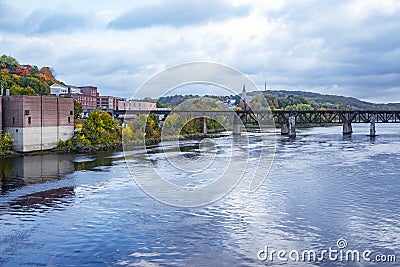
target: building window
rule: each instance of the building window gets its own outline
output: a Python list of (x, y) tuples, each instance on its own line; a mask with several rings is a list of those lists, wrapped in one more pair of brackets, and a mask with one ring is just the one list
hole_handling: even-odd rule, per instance
[(73, 111), (70, 111), (70, 115), (73, 115)]
[(30, 110), (25, 110), (24, 113), (26, 115), (30, 115)]
[(70, 117), (68, 117), (68, 123), (72, 122), (70, 121)]
[(12, 124), (15, 124), (15, 117), (12, 117)]
[(28, 124), (31, 124), (31, 117), (28, 117)]
[(18, 129), (16, 129), (16, 132), (18, 132)]

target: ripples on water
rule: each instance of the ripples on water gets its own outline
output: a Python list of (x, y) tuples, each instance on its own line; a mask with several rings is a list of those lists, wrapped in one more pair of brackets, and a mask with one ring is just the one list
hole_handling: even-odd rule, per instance
[[(296, 140), (278, 136), (276, 156), (269, 176), (261, 188), (254, 194), (248, 192), (251, 171), (246, 175), (234, 190), (217, 202), (200, 208), (174, 208), (155, 201), (140, 190), (130, 177), (122, 152), (105, 152), (92, 155), (43, 155), (1, 160), (0, 225), (1, 229), (0, 246), (0, 263), (6, 266), (25, 265), (60, 265), (99, 266), (120, 265), (143, 266), (224, 266), (285, 265), (276, 261), (267, 263), (257, 260), (257, 252), (266, 245), (273, 249), (300, 250), (334, 248), (338, 238), (346, 238), (350, 249), (369, 249), (383, 253), (400, 255), (399, 189), (400, 133), (397, 125), (378, 125), (378, 137), (371, 139), (365, 136), (368, 127), (355, 125), (353, 137), (342, 137), (340, 127), (301, 129)], [(161, 171), (174, 170), (173, 182), (187, 185), (194, 181), (170, 167), (157, 146), (148, 154), (138, 151), (129, 152), (127, 160), (134, 160), (138, 169), (141, 161), (152, 160)], [(167, 152), (172, 157), (184, 153), (189, 165), (191, 159), (198, 157), (201, 149), (212, 149), (223, 156), (227, 153), (230, 139), (216, 139), (217, 147), (200, 148), (198, 142), (185, 142), (180, 150)], [(298, 266), (336, 266), (341, 264), (326, 261), (321, 263), (292, 264)], [(257, 147), (250, 144), (250, 164), (256, 165)], [(213, 178), (212, 173), (197, 183), (209, 183)], [(222, 163), (214, 171), (223, 170), (226, 164)], [(258, 140), (255, 134), (250, 136), (251, 140)], [(352, 266), (348, 262), (341, 266)]]

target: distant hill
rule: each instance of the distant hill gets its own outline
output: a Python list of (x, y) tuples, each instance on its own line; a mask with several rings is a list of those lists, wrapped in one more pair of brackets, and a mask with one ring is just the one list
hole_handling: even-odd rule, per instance
[[(325, 95), (316, 93), (301, 91), (271, 90), (265, 91), (253, 91), (247, 93), (248, 103), (252, 108), (265, 109), (265, 101), (261, 101), (259, 95), (262, 94), (271, 109), (298, 110), (315, 110), (319, 109), (338, 110), (347, 110), (351, 109), (360, 110), (400, 110), (400, 103), (383, 104), (379, 104), (362, 101), (353, 97), (349, 97), (333, 95)], [(163, 106), (173, 107), (189, 99), (198, 98), (201, 96), (197, 95), (175, 95), (173, 96), (161, 97), (157, 103)], [(214, 96), (208, 95), (207, 97), (215, 98), (221, 101), (227, 101), (227, 99), (236, 99), (238, 104), (241, 97), (235, 96)]]
[[(327, 104), (334, 105), (338, 105), (344, 108), (349, 109), (374, 110), (400, 110), (400, 103), (379, 104), (362, 101), (358, 99), (353, 97), (349, 97), (334, 95), (326, 95), (317, 93), (301, 91), (272, 90), (268, 90), (263, 94), (267, 95), (271, 95), (278, 98), (289, 98), (293, 96), (297, 96), (314, 103), (318, 104), (322, 106)], [(250, 92), (249, 95), (253, 95), (260, 92)]]
[(36, 65), (22, 65), (14, 58), (3, 54), (0, 58), (0, 85), (3, 90), (2, 94), (5, 95), (6, 89), (10, 89), (10, 95), (49, 95), (50, 91), (50, 85), (55, 83), (59, 83), (64, 84), (55, 78), (54, 73), (51, 68), (47, 67), (43, 67), (39, 69)]

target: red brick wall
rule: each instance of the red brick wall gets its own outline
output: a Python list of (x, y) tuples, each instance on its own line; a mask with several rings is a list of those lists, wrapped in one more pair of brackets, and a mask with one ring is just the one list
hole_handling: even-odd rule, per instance
[(97, 87), (93, 86), (86, 86), (82, 87), (78, 87), (80, 88), (82, 93), (86, 95), (97, 97)]
[(22, 96), (3, 96), (3, 123), (4, 127), (22, 127), (23, 125), (23, 109)]
[[(74, 117), (73, 112), (74, 108), (73, 99), (69, 98), (43, 97), (35, 96), (5, 96), (3, 101), (4, 127), (39, 127), (43, 125), (43, 127), (73, 125)], [(70, 118), (68, 123), (68, 117)], [(30, 123), (28, 122), (30, 117)]]
[(119, 99), (118, 98), (114, 98), (113, 101), (113, 106), (114, 110), (118, 110), (118, 105)]
[(85, 86), (81, 87), (78, 87), (81, 89), (82, 95), (79, 96), (81, 102), (80, 102), (83, 108), (86, 109), (96, 109), (97, 107), (97, 98), (98, 96), (97, 91), (97, 87), (93, 86)]
[(97, 97), (95, 97), (87, 95), (81, 95), (81, 94), (77, 96), (76, 100), (81, 104), (83, 109), (93, 109), (93, 110), (97, 108)]
[[(40, 127), (42, 124), (42, 113), (41, 102), (41, 97), (37, 96), (23, 96), (22, 99), (23, 102), (22, 107), (22, 115), (23, 127)], [(46, 109), (46, 113), (49, 112), (54, 113), (54, 111), (49, 110), (47, 111)], [(29, 122), (29, 117), (31, 121), (31, 123), (29, 123)], [(26, 110), (29, 114), (25, 113)], [(42, 100), (45, 100), (44, 97)], [(43, 119), (44, 123), (45, 119)], [(51, 125), (46, 125), (49, 126)]]
[[(73, 112), (74, 110), (74, 106), (73, 99), (71, 98), (60, 98), (58, 99), (59, 113), (59, 125), (62, 126), (70, 126), (74, 125), (74, 116)], [(68, 117), (70, 118), (70, 122), (68, 122)]]
[(59, 111), (57, 109), (57, 98), (51, 98), (43, 97), (42, 100), (42, 106), (43, 114), (42, 112), (43, 122), (43, 127), (54, 126), (58, 126), (58, 115)]

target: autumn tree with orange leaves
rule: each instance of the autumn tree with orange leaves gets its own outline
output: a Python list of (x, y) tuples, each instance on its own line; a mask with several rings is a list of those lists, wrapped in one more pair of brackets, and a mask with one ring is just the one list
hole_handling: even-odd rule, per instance
[(54, 72), (51, 68), (47, 67), (43, 67), (39, 70), (37, 66), (26, 65), (22, 65), (14, 58), (3, 54), (0, 58), (0, 85), (3, 90), (2, 94), (5, 94), (5, 90), (10, 89), (11, 95), (49, 95), (50, 91), (50, 86), (55, 83), (62, 83), (55, 78)]

